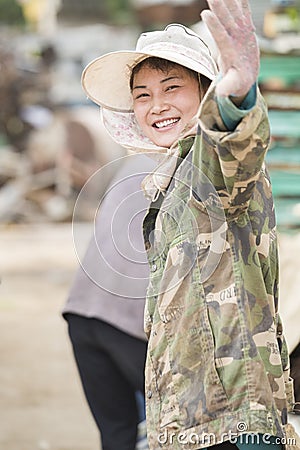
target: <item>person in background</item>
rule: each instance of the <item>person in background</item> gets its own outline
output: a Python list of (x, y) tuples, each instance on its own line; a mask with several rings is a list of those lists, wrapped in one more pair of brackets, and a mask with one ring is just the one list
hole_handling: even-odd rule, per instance
[(295, 349), (294, 348), (290, 355), (291, 367), (291, 375), (294, 380), (295, 386), (295, 403), (294, 410), (295, 414), (300, 415), (300, 344), (299, 342)]
[[(141, 226), (148, 203), (141, 191), (140, 184), (143, 177), (153, 166), (152, 161), (144, 156), (129, 156), (124, 158), (117, 173), (114, 177), (102, 200), (96, 217), (94, 233), (91, 239), (84, 257), (79, 266), (62, 313), (67, 322), (75, 359), (86, 398), (92, 414), (100, 432), (102, 450), (145, 450), (148, 446), (143, 425), (144, 415), (144, 367), (147, 343), (143, 327), (144, 302), (149, 272), (143, 245)], [(102, 171), (97, 177), (101, 183)]]

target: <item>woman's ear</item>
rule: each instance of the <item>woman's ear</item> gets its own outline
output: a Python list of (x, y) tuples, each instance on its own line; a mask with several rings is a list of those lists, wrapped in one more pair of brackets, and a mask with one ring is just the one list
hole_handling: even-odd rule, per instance
[(198, 74), (200, 90), (200, 100), (202, 101), (211, 83), (211, 79), (210, 81), (208, 78), (201, 74)]

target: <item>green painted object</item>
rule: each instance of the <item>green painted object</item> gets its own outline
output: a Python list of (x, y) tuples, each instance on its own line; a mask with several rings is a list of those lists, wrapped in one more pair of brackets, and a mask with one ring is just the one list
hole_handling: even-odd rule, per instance
[(287, 86), (300, 82), (300, 58), (298, 55), (292, 56), (275, 55), (269, 56), (265, 55), (261, 57), (260, 71), (259, 78), (259, 83), (264, 83), (270, 80), (275, 79), (279, 79)]
[[(269, 117), (271, 128), (271, 133), (274, 137), (297, 138), (300, 140), (300, 110), (291, 111), (287, 110), (269, 110)], [(300, 148), (300, 142), (299, 144), (299, 150)]]

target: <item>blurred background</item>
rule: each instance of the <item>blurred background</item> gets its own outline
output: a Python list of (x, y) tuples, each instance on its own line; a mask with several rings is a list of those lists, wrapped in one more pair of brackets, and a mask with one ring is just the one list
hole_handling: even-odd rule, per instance
[[(207, 5), (204, 0), (0, 0), (0, 326), (1, 330), (0, 351), (0, 448), (4, 450), (95, 450), (99, 448), (97, 432), (82, 394), (67, 335), (66, 325), (60, 315), (75, 270), (78, 264), (72, 241), (72, 215), (77, 196), (91, 175), (111, 161), (124, 155), (124, 151), (110, 140), (101, 127), (98, 108), (87, 99), (80, 88), (81, 69), (94, 58), (110, 51), (134, 48), (136, 40), (141, 31), (161, 28), (169, 22), (179, 22), (206, 34), (198, 16)], [(261, 51), (260, 87), (269, 107), (272, 136), (272, 145), (267, 157), (275, 199), (280, 237), (281, 307), (296, 380), (297, 400), (300, 401), (300, 325), (300, 279), (299, 272), (300, 250), (300, 0), (250, 0)], [(113, 174), (113, 169), (103, 171), (102, 184), (92, 188), (86, 205), (77, 212), (78, 229), (83, 241), (88, 238), (95, 199), (99, 199)]]

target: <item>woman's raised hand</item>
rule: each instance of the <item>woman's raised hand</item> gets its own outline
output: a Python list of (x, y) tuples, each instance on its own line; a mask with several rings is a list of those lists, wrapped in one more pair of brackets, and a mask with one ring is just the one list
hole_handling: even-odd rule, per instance
[(201, 14), (201, 18), (206, 24), (214, 38), (219, 50), (219, 67), (222, 76), (217, 84), (216, 91), (217, 95), (222, 96), (230, 96), (243, 98), (248, 92), (257, 79), (259, 70), (259, 60), (260, 56), (258, 43), (252, 19), (250, 8), (247, 0), (208, 0), (209, 10), (204, 10)]

